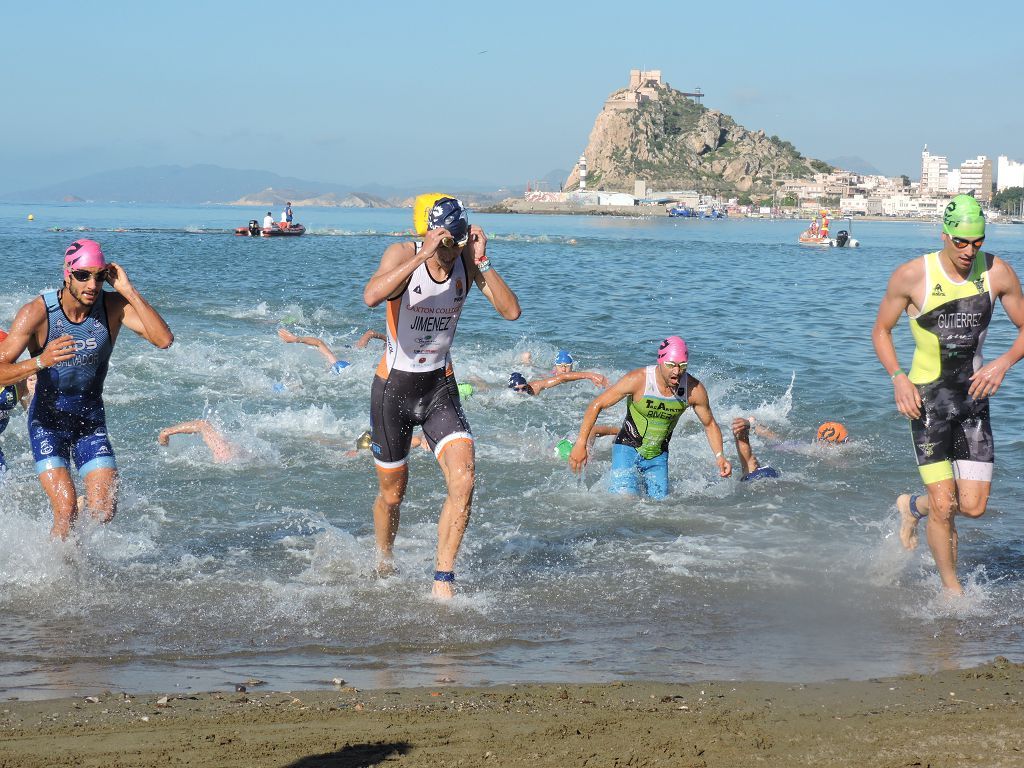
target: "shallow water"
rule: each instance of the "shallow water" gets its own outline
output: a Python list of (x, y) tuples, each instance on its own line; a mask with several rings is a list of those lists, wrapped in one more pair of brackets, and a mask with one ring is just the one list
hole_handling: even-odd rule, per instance
[[(0, 691), (25, 698), (110, 689), (216, 688), (254, 676), (281, 690), (320, 686), (339, 676), (360, 687), (428, 684), (444, 676), (466, 685), (493, 681), (736, 678), (812, 680), (934, 670), (1024, 652), (1024, 523), (1019, 512), (1024, 423), (1020, 369), (1012, 370), (993, 403), (998, 469), (986, 517), (960, 523), (961, 570), (969, 595), (955, 604), (944, 603), (927, 548), (905, 554), (896, 541), (894, 497), (917, 484), (907, 426), (892, 404), (891, 384), (874, 357), (868, 334), (886, 281), (894, 266), (939, 245), (936, 223), (854, 222), (860, 250), (816, 250), (795, 245), (800, 222), (641, 220), (587, 217), (474, 216), (491, 235), (490, 257), (520, 298), (524, 317), (508, 324), (474, 291), (463, 315), (454, 352), (458, 376), (494, 384), (464, 402), (478, 442), (478, 479), (473, 518), (458, 563), (461, 595), (449, 606), (428, 599), (443, 483), (434, 458), (416, 451), (397, 549), (401, 575), (385, 581), (370, 578), (374, 547), (370, 509), (376, 486), (369, 455), (345, 456), (367, 424), (370, 381), (381, 347), (351, 348), (364, 329), (383, 327), (383, 309), (367, 310), (360, 295), (384, 248), (409, 226), (409, 210), (297, 210), (310, 233), (295, 240), (253, 240), (229, 234), (259, 212), (224, 207), (6, 206), (0, 212), (6, 278), (0, 286), (0, 327), (40, 289), (57, 286), (62, 249), (79, 235), (97, 238), (171, 324), (177, 342), (164, 353), (126, 332), (117, 343), (106, 388), (109, 423), (123, 482), (119, 516), (109, 527), (83, 526), (74, 545), (49, 542), (50, 511), (33, 472), (23, 416), (17, 414), (1, 440), (11, 468), (0, 492)], [(687, 413), (671, 445), (672, 497), (661, 503), (622, 500), (602, 490), (611, 455), (600, 442), (583, 482), (569, 474), (552, 446), (574, 432), (596, 389), (588, 382), (565, 385), (531, 400), (511, 395), (502, 385), (524, 351), (538, 361), (527, 377), (547, 372), (558, 348), (570, 349), (581, 367), (616, 377), (653, 359), (657, 341), (674, 332), (688, 339), (692, 372), (707, 385), (719, 424), (748, 413), (805, 447), (789, 450), (754, 441), (759, 457), (782, 471), (781, 480), (749, 485), (719, 478), (698, 420)], [(154, 440), (162, 426), (206, 415), (247, 451), (239, 461), (214, 465), (198, 437), (176, 437), (163, 449)], [(334, 376), (314, 349), (281, 343), (274, 332), (284, 321), (297, 332), (320, 335), (352, 366)], [(1024, 258), (1024, 227), (992, 226), (987, 245), (1015, 266)], [(815, 425), (828, 418), (844, 421), (855, 439), (843, 449), (812, 446)], [(990, 357), (1005, 351), (1016, 332), (999, 309), (986, 345)], [(904, 368), (910, 363), (910, 334), (904, 324), (896, 336)], [(622, 418), (620, 405), (603, 422)]]

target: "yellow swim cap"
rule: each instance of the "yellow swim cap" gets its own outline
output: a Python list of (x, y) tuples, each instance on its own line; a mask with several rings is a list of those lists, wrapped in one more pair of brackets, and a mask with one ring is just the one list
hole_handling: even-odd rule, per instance
[(370, 431), (366, 431), (357, 438), (355, 445), (357, 449), (369, 449), (372, 444), (372, 439)]
[(415, 198), (413, 210), (413, 216), (414, 228), (417, 235), (422, 237), (428, 232), (428, 220), (429, 214), (434, 205), (438, 200), (452, 196), (445, 193), (435, 193), (426, 193), (419, 195)]

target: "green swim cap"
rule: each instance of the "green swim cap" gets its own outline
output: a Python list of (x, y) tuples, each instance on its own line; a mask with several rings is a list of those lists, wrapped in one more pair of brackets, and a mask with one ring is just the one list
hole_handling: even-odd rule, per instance
[(474, 389), (472, 385), (468, 383), (460, 383), (457, 388), (460, 398), (468, 398), (473, 395)]
[(567, 439), (562, 438), (556, 445), (556, 451), (559, 458), (564, 461), (568, 460), (571, 451), (573, 447), (573, 443)]
[(984, 214), (977, 200), (971, 195), (961, 194), (954, 197), (945, 208), (943, 219), (943, 232), (951, 237), (976, 238), (984, 236), (985, 232), (985, 219)]

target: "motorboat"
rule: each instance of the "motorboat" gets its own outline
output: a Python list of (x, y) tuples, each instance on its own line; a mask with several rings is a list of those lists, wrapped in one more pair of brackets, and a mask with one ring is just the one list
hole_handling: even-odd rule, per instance
[(275, 223), (270, 227), (262, 227), (258, 221), (254, 219), (249, 222), (248, 226), (235, 228), (235, 236), (264, 237), (291, 236), (300, 236), (306, 233), (306, 229), (304, 225), (297, 223), (289, 224), (283, 223)]
[(839, 230), (836, 234), (836, 237), (830, 241), (831, 247), (844, 248), (854, 248), (860, 245), (859, 241), (852, 237), (852, 219), (848, 219), (848, 229)]

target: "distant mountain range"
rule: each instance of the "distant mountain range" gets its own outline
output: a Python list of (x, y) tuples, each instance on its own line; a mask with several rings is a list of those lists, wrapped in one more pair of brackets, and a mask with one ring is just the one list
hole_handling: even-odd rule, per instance
[(178, 166), (169, 165), (112, 170), (42, 187), (0, 195), (0, 201), (17, 202), (98, 202), (183, 204), (277, 204), (284, 200), (301, 201), (303, 205), (347, 206), (365, 206), (398, 205), (417, 193), (440, 188), (474, 201), (487, 202), (523, 190), (523, 184), (502, 189), (489, 189), (488, 185), (467, 180), (436, 180), (408, 186), (364, 185), (359, 188), (350, 185), (306, 180), (259, 170), (240, 170), (211, 165)]
[(885, 175), (870, 163), (859, 156), (840, 156), (828, 161), (832, 166), (851, 172), (864, 175)]

